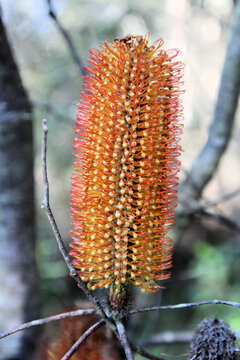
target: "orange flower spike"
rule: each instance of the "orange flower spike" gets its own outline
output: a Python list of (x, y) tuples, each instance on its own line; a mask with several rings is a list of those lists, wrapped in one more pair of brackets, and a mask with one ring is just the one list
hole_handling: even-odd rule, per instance
[(108, 287), (111, 283), (116, 295), (124, 284), (132, 283), (143, 290), (154, 292), (160, 288), (157, 281), (169, 278), (169, 273), (165, 270), (171, 267), (171, 258), (172, 242), (166, 235), (168, 230), (172, 228), (174, 221), (177, 178), (180, 163), (177, 159), (180, 151), (179, 140), (181, 129), (179, 122), (182, 118), (179, 100), (183, 64), (174, 60), (178, 50), (165, 51), (161, 49), (163, 41), (159, 40), (153, 46), (149, 46), (147, 37), (135, 36), (127, 36), (126, 38), (101, 44), (101, 50), (91, 50), (90, 65), (85, 68), (91, 75), (84, 77), (86, 90), (82, 94), (75, 129), (76, 136), (73, 143), (75, 158), (71, 197), (71, 212), (74, 229), (71, 233), (72, 239), (70, 254), (82, 280), (87, 282), (89, 289)]

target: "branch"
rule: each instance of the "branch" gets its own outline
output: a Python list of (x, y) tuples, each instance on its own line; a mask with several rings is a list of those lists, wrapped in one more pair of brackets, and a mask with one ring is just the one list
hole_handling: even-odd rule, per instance
[(233, 191), (229, 192), (230, 193), (225, 194), (218, 199), (216, 200), (210, 201), (206, 201), (205, 206), (204, 204), (201, 208), (200, 206), (200, 210), (205, 210), (205, 209), (210, 207), (214, 207), (233, 198), (239, 195), (240, 195), (240, 187), (239, 187)]
[(141, 355), (141, 356), (151, 360), (164, 360), (164, 359), (152, 354), (151, 354), (143, 349), (139, 346), (131, 343), (131, 346), (132, 350), (136, 352)]
[(47, 135), (48, 131), (46, 118), (42, 120), (42, 149), (41, 153), (42, 159), (42, 168), (44, 188), (44, 195), (42, 203), (42, 207), (46, 213), (47, 216), (52, 228), (56, 240), (58, 244), (59, 249), (69, 269), (71, 275), (75, 280), (80, 288), (84, 291), (85, 295), (89, 298), (96, 307), (98, 312), (101, 316), (108, 324), (113, 330), (116, 330), (111, 320), (107, 316), (103, 308), (98, 300), (92, 293), (81, 279), (72, 263), (64, 244), (56, 223), (55, 219), (52, 213), (49, 203), (49, 185), (47, 173), (47, 157), (46, 159), (47, 151)]
[(70, 317), (85, 315), (96, 313), (96, 309), (79, 309), (81, 310), (72, 311), (59, 314), (40, 319), (31, 321), (31, 322), (24, 323), (17, 327), (7, 331), (0, 334), (0, 339), (4, 338), (15, 333), (32, 327), (46, 324), (55, 321)]
[(210, 212), (203, 210), (199, 212), (200, 217), (201, 215), (205, 217), (211, 218), (215, 220), (229, 228), (231, 230), (239, 233), (240, 231), (240, 227), (239, 223), (236, 222), (230, 218), (227, 217), (223, 215)]
[(128, 360), (134, 360), (130, 345), (129, 344), (127, 336), (124, 325), (123, 324), (121, 321), (117, 320), (116, 323), (116, 325), (119, 337), (119, 340), (125, 352), (126, 358)]
[(194, 332), (192, 331), (165, 331), (165, 332), (157, 334), (156, 334), (152, 336), (146, 340), (141, 341), (140, 344), (142, 346), (147, 346), (165, 344), (185, 343), (189, 343), (192, 339)]
[(51, 0), (47, 0), (48, 10), (49, 8), (49, 14), (54, 21), (58, 29), (66, 43), (68, 47), (73, 60), (77, 66), (79, 70), (81, 76), (86, 75), (87, 73), (84, 68), (83, 62), (82, 61), (79, 56), (77, 51), (70, 36), (66, 30), (62, 25), (59, 20), (53, 7), (52, 2)]
[(240, 1), (238, 1), (235, 10), (235, 17), (233, 22), (231, 34), (225, 58), (218, 96), (207, 142), (201, 151), (194, 163), (186, 180), (185, 184), (189, 189), (190, 195), (194, 198), (199, 198), (204, 188), (213, 176), (219, 164), (221, 158), (228, 145), (231, 136), (240, 90)]
[(239, 233), (240, 231), (240, 225), (235, 221), (228, 217), (223, 215), (207, 211), (206, 209), (210, 207), (216, 206), (221, 203), (228, 200), (233, 197), (239, 195), (240, 189), (236, 189), (236, 190), (230, 193), (225, 195), (221, 198), (217, 200), (211, 202), (207, 202), (203, 205), (199, 204), (199, 202), (191, 198), (190, 194), (186, 195), (185, 188), (179, 195), (179, 205), (177, 211), (178, 217), (189, 217), (193, 216), (196, 217), (201, 216), (211, 218), (221, 224), (225, 226), (232, 231)]
[(140, 309), (136, 309), (129, 311), (129, 314), (133, 314), (138, 313), (152, 311), (164, 310), (175, 309), (179, 309), (197, 306), (204, 305), (213, 304), (217, 305), (216, 304), (231, 306), (235, 307), (240, 308), (240, 303), (233, 302), (220, 300), (207, 300), (205, 301), (188, 303), (184, 303), (173, 305), (169, 305), (153, 307)]
[[(191, 342), (194, 332), (192, 331), (164, 331), (166, 332), (159, 333), (152, 336), (146, 340), (139, 342), (140, 346), (148, 346), (166, 344), (187, 343)], [(239, 341), (240, 335), (240, 331), (234, 331), (235, 336)]]
[[(50, 322), (60, 320), (65, 318), (78, 316), (95, 313), (97, 311), (94, 309), (79, 309), (79, 310), (62, 313), (48, 317), (21, 324), (21, 325), (17, 327), (7, 331), (0, 334), (0, 339), (34, 326), (43, 325)], [(218, 300), (208, 300), (206, 301), (189, 303), (185, 303), (173, 305), (170, 305), (155, 307), (140, 309), (135, 309), (130, 311), (129, 314), (133, 314), (143, 312), (163, 310), (176, 309), (186, 308), (196, 306), (212, 304), (217, 304), (231, 306), (235, 307), (240, 308), (240, 303), (226, 301)]]
[[(192, 215), (190, 214), (200, 212), (207, 209), (211, 207), (215, 207), (220, 204), (240, 195), (240, 187), (237, 188), (237, 189), (221, 196), (221, 197), (215, 200), (211, 201), (204, 199), (204, 204), (201, 205), (199, 202), (190, 200), (188, 208), (189, 211), (187, 215)], [(179, 202), (184, 204), (186, 201), (186, 194), (179, 193)], [(181, 211), (178, 211), (179, 214), (181, 214)]]
[(94, 332), (100, 327), (104, 325), (105, 323), (106, 322), (102, 319), (93, 325), (87, 330), (84, 333), (74, 344), (70, 349), (64, 356), (61, 360), (66, 360), (70, 359), (72, 355), (76, 352), (81, 344)]

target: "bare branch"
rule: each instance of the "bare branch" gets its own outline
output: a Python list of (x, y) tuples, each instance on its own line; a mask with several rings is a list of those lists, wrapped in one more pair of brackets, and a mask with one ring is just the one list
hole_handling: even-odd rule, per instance
[(231, 230), (239, 233), (240, 231), (240, 227), (239, 223), (236, 222), (230, 218), (227, 217), (223, 215), (210, 212), (204, 210), (202, 211), (199, 212), (200, 217), (201, 215), (205, 217), (211, 218), (215, 220), (225, 226), (229, 229)]
[(119, 336), (119, 340), (125, 352), (126, 358), (128, 360), (134, 360), (130, 345), (129, 344), (127, 336), (125, 329), (125, 328), (122, 322), (118, 320), (116, 320), (116, 325)]
[(44, 188), (44, 195), (42, 203), (42, 208), (46, 213), (47, 216), (50, 223), (56, 239), (61, 253), (70, 271), (71, 276), (73, 276), (81, 287), (87, 287), (85, 285), (78, 275), (76, 270), (73, 266), (67, 251), (63, 242), (59, 231), (51, 210), (49, 203), (49, 185), (47, 173), (47, 160), (46, 156), (47, 152), (47, 136), (48, 130), (47, 125), (47, 121), (43, 118), (42, 125), (42, 168)]
[(164, 359), (152, 354), (151, 354), (145, 350), (143, 349), (139, 346), (131, 343), (131, 347), (134, 352), (136, 352), (141, 355), (141, 356), (151, 360), (164, 360)]
[(65, 318), (78, 316), (91, 314), (96, 313), (96, 309), (79, 309), (81, 310), (72, 311), (59, 314), (40, 319), (31, 321), (31, 322), (24, 323), (17, 327), (9, 330), (0, 334), (0, 339), (4, 338), (17, 332), (22, 331), (28, 328), (30, 328), (36, 326), (43, 325), (51, 322), (60, 320)]
[(66, 30), (62, 25), (59, 20), (53, 7), (52, 2), (51, 0), (47, 0), (48, 10), (49, 8), (49, 14), (54, 21), (58, 29), (65, 41), (68, 47), (72, 57), (78, 68), (81, 76), (86, 75), (86, 71), (85, 71), (83, 63), (80, 57), (79, 56), (77, 51), (70, 36)]
[(216, 206), (222, 203), (232, 199), (233, 198), (239, 195), (240, 195), (240, 187), (234, 190), (229, 193), (225, 194), (218, 199), (213, 201), (206, 201), (205, 205), (202, 206), (202, 210), (205, 210), (207, 208)]
[(227, 194), (218, 200), (211, 202), (207, 202), (206, 204), (202, 205), (197, 201), (191, 198), (191, 194), (187, 194), (184, 189), (179, 195), (179, 205), (177, 211), (178, 217), (190, 217), (192, 216), (197, 218), (202, 216), (205, 217), (210, 218), (216, 221), (220, 224), (225, 226), (230, 230), (239, 233), (240, 231), (240, 226), (237, 222), (230, 218), (222, 214), (215, 213), (205, 210), (209, 207), (215, 206), (224, 201), (228, 200), (233, 197), (239, 194), (240, 190), (238, 189), (231, 193)]
[(207, 142), (196, 159), (186, 180), (185, 185), (189, 187), (189, 191), (193, 198), (199, 198), (204, 188), (213, 176), (219, 164), (221, 158), (228, 145), (231, 136), (240, 90), (240, 1), (238, 1), (235, 10), (235, 16), (232, 27), (229, 43), (227, 49), (220, 85), (219, 93)]
[(102, 319), (93, 325), (87, 330), (84, 333), (74, 344), (64, 356), (61, 360), (66, 360), (70, 359), (72, 355), (76, 352), (81, 344), (94, 332), (99, 328), (105, 324), (105, 321)]
[(147, 346), (165, 344), (185, 343), (189, 343), (192, 339), (193, 335), (193, 331), (167, 331), (160, 333), (152, 335), (152, 336), (145, 340), (141, 341), (140, 346)]
[[(147, 346), (165, 344), (187, 343), (191, 342), (194, 332), (192, 331), (164, 331), (166, 332), (158, 333), (153, 335), (147, 339), (140, 342), (139, 345), (142, 346)], [(240, 337), (240, 331), (234, 331), (235, 335), (238, 340)]]
[(59, 231), (54, 217), (51, 210), (49, 203), (49, 185), (47, 173), (47, 160), (46, 156), (47, 152), (47, 135), (48, 131), (46, 119), (43, 119), (42, 124), (42, 168), (44, 188), (44, 195), (42, 203), (42, 207), (46, 213), (47, 216), (52, 228), (56, 240), (58, 244), (59, 249), (70, 271), (70, 275), (74, 278), (78, 285), (84, 292), (89, 299), (97, 308), (98, 312), (101, 316), (108, 324), (113, 330), (116, 330), (111, 320), (109, 319), (100, 303), (96, 297), (92, 293), (81, 279), (72, 263), (65, 246)]
[[(202, 205), (198, 202), (196, 201), (195, 203), (194, 201), (189, 203), (190, 206), (188, 207), (189, 212), (188, 215), (192, 214), (190, 213), (195, 213), (200, 212), (207, 209), (211, 207), (214, 207), (220, 204), (240, 195), (240, 188), (238, 188), (233, 191), (226, 194), (225, 194), (218, 199), (211, 201), (210, 201), (206, 199), (201, 199), (204, 200), (204, 204)], [(186, 194), (179, 193), (179, 202), (184, 204), (186, 200)], [(181, 214), (181, 211), (178, 212)], [(192, 201), (192, 199), (189, 200)]]
[(129, 311), (129, 314), (133, 314), (138, 313), (151, 311), (166, 310), (175, 309), (179, 309), (197, 306), (203, 305), (216, 304), (231, 306), (235, 307), (240, 308), (240, 303), (227, 301), (219, 300), (215, 299), (217, 300), (208, 300), (199, 302), (185, 303), (178, 304), (174, 305), (168, 305), (153, 307), (140, 309), (136, 309)]

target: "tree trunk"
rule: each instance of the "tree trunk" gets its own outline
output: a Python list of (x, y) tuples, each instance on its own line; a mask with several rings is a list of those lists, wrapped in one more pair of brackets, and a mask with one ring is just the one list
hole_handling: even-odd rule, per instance
[[(33, 147), (31, 106), (20, 79), (19, 72), (13, 57), (12, 51), (8, 43), (4, 27), (0, 17), (0, 240), (1, 244), (0, 249), (0, 332), (18, 325), (23, 322), (36, 318), (36, 310), (39, 298), (37, 288), (37, 273), (34, 255), (35, 240), (34, 227), (34, 204), (33, 181)], [(0, 359), (28, 360), (33, 358), (34, 340), (33, 342), (33, 329), (24, 333), (19, 333), (0, 341)]]

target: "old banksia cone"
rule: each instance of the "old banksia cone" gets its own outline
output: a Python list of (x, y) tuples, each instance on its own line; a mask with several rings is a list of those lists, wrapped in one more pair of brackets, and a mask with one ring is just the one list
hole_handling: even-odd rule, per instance
[(236, 338), (229, 325), (222, 320), (215, 318), (206, 318), (198, 325), (193, 336), (191, 344), (191, 353), (189, 359), (192, 360), (240, 360), (237, 347), (235, 342)]
[(124, 284), (132, 283), (143, 290), (154, 292), (161, 287), (155, 282), (168, 278), (170, 274), (165, 270), (171, 267), (171, 254), (172, 244), (170, 239), (166, 237), (167, 232), (173, 225), (177, 178), (180, 163), (177, 159), (180, 149), (179, 142), (181, 111), (179, 99), (183, 63), (175, 61), (178, 50), (162, 51), (163, 40), (159, 40), (153, 46), (149, 46), (147, 37), (137, 36), (129, 36), (125, 38), (101, 44), (101, 50), (90, 50), (89, 64), (86, 68), (90, 75), (85, 77), (84, 91), (81, 95), (73, 145), (75, 158), (71, 197), (71, 212), (74, 229), (71, 233), (73, 241), (71, 255), (74, 259), (73, 263), (83, 281), (87, 282), (90, 289), (108, 287), (111, 283), (113, 291), (116, 295)]

